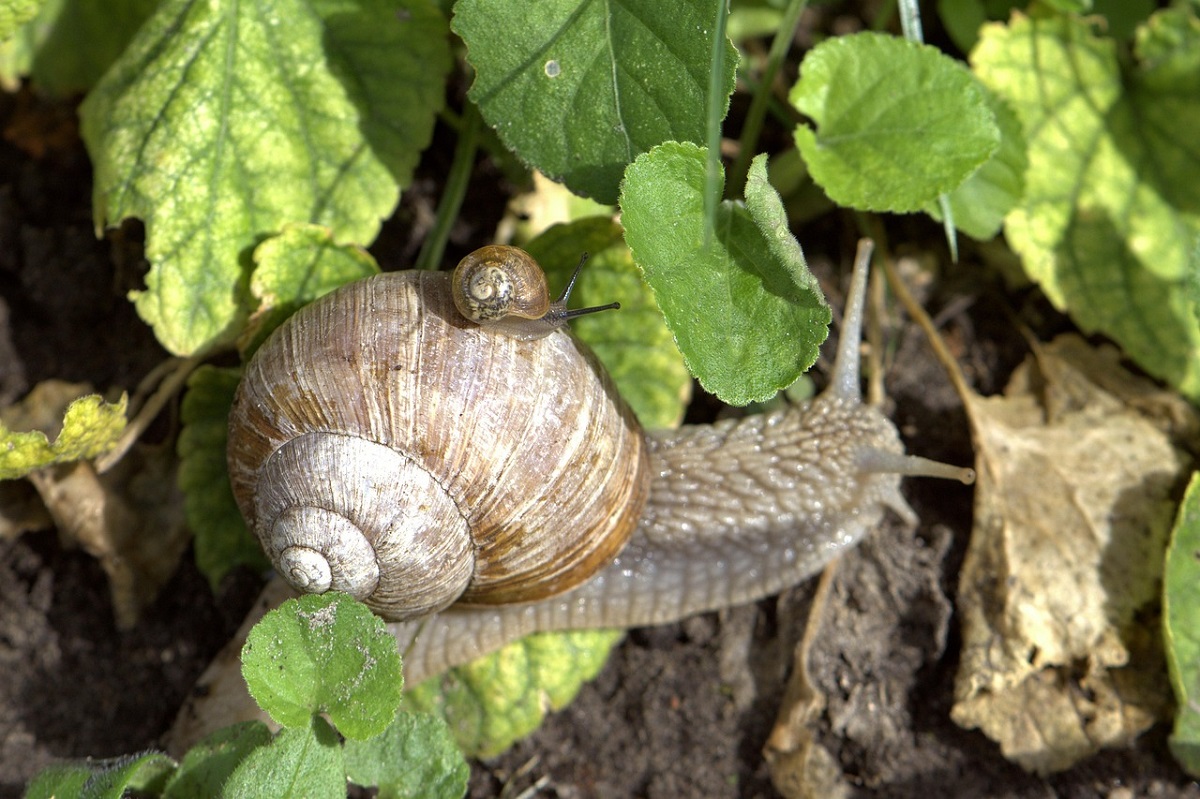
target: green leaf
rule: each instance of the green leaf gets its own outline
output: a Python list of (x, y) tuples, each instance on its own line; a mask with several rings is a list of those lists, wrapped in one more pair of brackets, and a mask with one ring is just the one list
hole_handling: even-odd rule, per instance
[(85, 762), (53, 766), (44, 770), (30, 782), (25, 795), (26, 799), (49, 799), (69, 797), (84, 799), (122, 799), (128, 790), (158, 793), (175, 767), (174, 761), (161, 753), (148, 752), (109, 760), (89, 760)]
[(724, 202), (718, 208), (715, 239), (706, 243), (703, 195), (705, 179), (705, 152), (694, 145), (670, 143), (640, 157), (628, 170), (620, 199), (627, 241), (653, 290), (688, 367), (706, 389), (735, 406), (762, 400), (789, 385), (816, 360), (831, 317), (820, 290), (808, 272), (798, 246), (787, 231), (781, 201), (766, 181), (765, 155), (754, 159), (747, 184), (747, 204)]
[(507, 646), (491, 655), (422, 682), (406, 694), (406, 700), (416, 709), (445, 719), (459, 744), (468, 756), (487, 757), (495, 755), (539, 727), (546, 712), (563, 707), (573, 699), (582, 685), (596, 676), (606, 661), (610, 650), (625, 634), (620, 630), (592, 630), (563, 633), (534, 634)]
[[(988, 161), (960, 186), (948, 195), (956, 228), (979, 240), (987, 240), (999, 234), (1005, 217), (1023, 196), (1028, 162), (1025, 139), (1019, 118), (1006, 102), (990, 91), (984, 91), (1001, 133), (1001, 145)], [(932, 202), (925, 208), (926, 212), (940, 221), (942, 216), (938, 202)]]
[(42, 0), (0, 0), (0, 40), (7, 40), (24, 24), (37, 14), (42, 3)]
[(551, 286), (565, 286), (583, 253), (590, 254), (571, 295), (572, 308), (595, 306), (619, 300), (621, 309), (578, 318), (570, 323), (573, 331), (593, 349), (644, 426), (651, 428), (675, 427), (682, 418), (692, 381), (648, 286), (643, 281), (619, 225), (607, 216), (593, 217), (551, 227), (524, 247), (546, 271)]
[(320, 595), (307, 595), (285, 603), (265, 616), (251, 631), (242, 652), (242, 669), (251, 695), (276, 722), (287, 727), (306, 727), (311, 716), (326, 711), (340, 733), (348, 738), (361, 739), (380, 733), (391, 723), (401, 699), (402, 681), (397, 643), (378, 617), (348, 595), (333, 591)]
[(126, 426), (127, 398), (123, 396), (117, 403), (107, 403), (97, 395), (89, 395), (73, 401), (66, 410), (60, 431), (52, 444), (42, 431), (17, 432), (10, 430), (0, 422), (0, 480), (18, 478), (38, 469), (55, 464), (93, 458), (113, 448)]
[(181, 460), (178, 483), (185, 496), (184, 508), (189, 527), (193, 531), (196, 563), (215, 591), (225, 575), (238, 565), (245, 565), (262, 572), (270, 567), (257, 540), (248, 531), (235, 502), (230, 485), (226, 457), (226, 447), (229, 409), (241, 374), (240, 370), (202, 366), (190, 376), (181, 411), (183, 425), (177, 444), (177, 452)]
[(59, 97), (65, 97), (91, 89), (112, 63), (118, 58), (143, 22), (150, 16), (157, 4), (157, 0), (45, 0), (34, 19), (27, 24), (9, 41), (0, 46), (0, 72), (7, 82), (14, 84), (27, 75), (40, 92)]
[(242, 347), (243, 357), (248, 359), (271, 331), (302, 306), (347, 283), (377, 274), (381, 271), (373, 258), (359, 246), (337, 244), (328, 228), (312, 225), (287, 225), (279, 235), (269, 238), (254, 250), (255, 269), (251, 277), (250, 290), (260, 305), (251, 317), (251, 324), (241, 337), (248, 342)]
[(220, 795), (225, 799), (259, 799), (266, 796), (275, 799), (345, 799), (346, 783), (342, 749), (337, 734), (323, 718), (314, 715), (302, 727), (282, 729), (271, 744), (253, 749), (234, 771)]
[(147, 289), (136, 296), (137, 309), (169, 351), (188, 354), (230, 334), (240, 319), (250, 251), (259, 240), (290, 222), (310, 222), (330, 226), (337, 241), (369, 242), (377, 233), (381, 218), (391, 213), (423, 147), (427, 144), (444, 95), (442, 82), (449, 63), (445, 21), (426, 0), (367, 0), (349, 5), (337, 0), (281, 0), (236, 4), (165, 0), (82, 106), (82, 132), (95, 168), (95, 211), (98, 225), (137, 216), (146, 223)]
[(269, 745), (272, 740), (272, 733), (262, 722), (251, 721), (234, 724), (216, 731), (193, 746), (185, 755), (163, 791), (163, 799), (206, 799), (221, 795), (222, 788), (238, 765), (255, 749)]
[(809, 51), (801, 65), (800, 78), (788, 96), (793, 105), (816, 123), (817, 131), (800, 124), (794, 136), (815, 180), (836, 203), (863, 210), (913, 212), (957, 187), (990, 157), (999, 145), (1000, 135), (982, 89), (962, 66), (933, 47), (882, 34), (863, 33), (829, 39)]
[(1037, 19), (1016, 16), (1010, 26), (988, 25), (971, 60), (980, 78), (1014, 107), (1030, 144), (1025, 200), (1007, 217), (1005, 235), (1029, 274), (1058, 308), (1068, 311), (1082, 329), (1101, 332), (1117, 341), (1144, 369), (1167, 380), (1192, 398), (1200, 397), (1200, 330), (1186, 286), (1190, 249), (1200, 226), (1200, 106), (1200, 30), (1192, 14), (1158, 14), (1141, 39), (1143, 64), (1124, 72), (1113, 41), (1095, 35), (1084, 22), (1065, 18)]
[(357, 785), (368, 787), (378, 786), (380, 799), (411, 797), (415, 799), (458, 799), (466, 794), (470, 769), (443, 719), (425, 714), (400, 712), (390, 727), (381, 734), (363, 741), (347, 741), (344, 752), (347, 777)]
[(1172, 753), (1179, 764), (1193, 777), (1200, 776), (1200, 473), (1194, 473), (1180, 507), (1166, 555), (1163, 582), (1163, 625), (1168, 667), (1177, 705), (1174, 729), (1169, 742)]
[[(465, 42), (477, 76), (468, 94), (504, 143), (530, 165), (573, 190), (609, 205), (616, 201), (623, 171), (638, 155), (666, 140), (704, 142), (715, 5), (691, 0), (640, 0), (636, 3), (613, 3), (600, 0), (543, 0), (537, 3), (496, 3), (489, 0), (459, 0), (452, 26)], [(725, 73), (720, 80), (726, 98), (733, 90), (737, 54), (726, 41)]]

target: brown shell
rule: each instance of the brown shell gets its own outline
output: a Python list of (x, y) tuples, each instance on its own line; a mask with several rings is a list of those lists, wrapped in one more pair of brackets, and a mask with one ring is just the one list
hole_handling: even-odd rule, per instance
[[(473, 538), (475, 571), (460, 599), (465, 603), (496, 604), (534, 600), (560, 593), (584, 581), (616, 556), (635, 527), (648, 492), (649, 472), (642, 431), (594, 355), (564, 331), (531, 342), (495, 335), (459, 317), (451, 297), (450, 276), (445, 273), (403, 272), (381, 275), (346, 286), (300, 310), (271, 336), (248, 365), (231, 414), (228, 456), (233, 489), (242, 513), (261, 538), (269, 521), (255, 519), (256, 484), (267, 460), (288, 440), (308, 432), (361, 437), (394, 450), (424, 468), (466, 520)], [(375, 607), (379, 614), (400, 619), (413, 615), (400, 608), (394, 613)], [(310, 473), (294, 477), (305, 486), (321, 482)]]
[(456, 306), (463, 316), (475, 322), (485, 323), (512, 316), (528, 319), (536, 319), (545, 316), (551, 305), (547, 283), (543, 270), (529, 254), (517, 248), (503, 245), (489, 245), (473, 251), (462, 259), (453, 272), (453, 295)]

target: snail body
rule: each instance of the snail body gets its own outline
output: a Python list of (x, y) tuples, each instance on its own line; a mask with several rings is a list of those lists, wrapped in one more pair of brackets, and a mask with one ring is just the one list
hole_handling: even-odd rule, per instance
[(231, 414), (229, 456), (231, 479), (240, 508), (282, 576), (297, 590), (345, 590), (366, 602), (404, 643), (409, 684), (536, 630), (637, 626), (660, 623), (768, 595), (810, 576), (869, 531), (889, 508), (910, 522), (916, 518), (898, 490), (902, 474), (970, 478), (969, 471), (905, 455), (894, 427), (881, 412), (860, 402), (857, 355), (867, 260), (860, 252), (830, 389), (807, 405), (745, 419), (645, 434), (590, 351), (564, 329), (566, 293), (550, 321), (541, 316), (501, 331), (463, 317), (455, 306), (453, 278), (443, 273), (387, 273), (345, 287), (303, 308), (275, 332), (249, 363)]

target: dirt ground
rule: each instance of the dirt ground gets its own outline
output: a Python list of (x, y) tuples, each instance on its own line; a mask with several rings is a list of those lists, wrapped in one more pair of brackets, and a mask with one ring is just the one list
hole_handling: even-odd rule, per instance
[[(970, 491), (929, 481), (910, 481), (907, 490), (923, 522), (917, 531), (903, 531), (895, 521), (840, 564), (833, 595), (848, 614), (827, 634), (831, 655), (817, 666), (818, 678), (832, 696), (824, 741), (858, 797), (946, 797), (1200, 797), (1200, 788), (1177, 769), (1166, 752), (1166, 726), (1155, 727), (1129, 749), (1102, 753), (1066, 773), (1040, 780), (1007, 763), (982, 735), (957, 728), (949, 719), (957, 637), (952, 598), (970, 524)], [(471, 796), (612, 797), (776, 797), (762, 756), (813, 588), (808, 584), (776, 599), (662, 628), (632, 631), (602, 673), (568, 709), (552, 715), (541, 731), (498, 759), (474, 765)], [(104, 573), (90, 556), (61, 546), (53, 530), (0, 541), (0, 797), (18, 796), (30, 775), (56, 758), (111, 757), (155, 747), (196, 677), (238, 624), (261, 584), (260, 574), (231, 575), (214, 596), (186, 555), (178, 572), (134, 630), (117, 632)], [(0, 405), (48, 377), (90, 381), (100, 388), (131, 387), (164, 356), (123, 295), (140, 280), (137, 229), (101, 241), (93, 237), (88, 159), (75, 134), (70, 107), (40, 105), (23, 96), (0, 96)], [(995, 391), (1025, 352), (1012, 315), (1046, 335), (1067, 326), (1033, 296), (1008, 298), (962, 268), (933, 288), (926, 300), (934, 311), (948, 307), (958, 355), (981, 392)], [(898, 334), (897, 369), (887, 376), (892, 412), (912, 451), (962, 464), (970, 462), (965, 420), (914, 329)], [(373, 250), (383, 263), (396, 265), (413, 256), (454, 143), (446, 136)], [(476, 223), (456, 229), (450, 259), (488, 238), (509, 189), (490, 166), (481, 162), (468, 203)], [(855, 234), (834, 221), (813, 227), (805, 246), (819, 273)], [(911, 220), (890, 230), (893, 242), (938, 242), (938, 228)], [(149, 436), (169, 436), (169, 418)]]

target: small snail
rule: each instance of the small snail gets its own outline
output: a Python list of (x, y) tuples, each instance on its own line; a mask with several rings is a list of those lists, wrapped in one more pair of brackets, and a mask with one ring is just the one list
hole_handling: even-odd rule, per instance
[(456, 308), (467, 319), (488, 327), (492, 331), (527, 340), (544, 337), (560, 327), (569, 319), (594, 312), (620, 308), (619, 303), (569, 311), (567, 304), (571, 290), (586, 259), (586, 254), (580, 261), (573, 275), (558, 300), (551, 302), (544, 272), (538, 263), (525, 251), (506, 245), (490, 245), (476, 250), (461, 261), (452, 274), (451, 289)]
[[(810, 403), (759, 416), (645, 434), (594, 356), (565, 329), (567, 295), (499, 324), (464, 319), (453, 298), (465, 281), (460, 271), (478, 267), (491, 273), (534, 263), (526, 253), (508, 247), (486, 247), (462, 260), (457, 274), (397, 271), (348, 285), (300, 310), (272, 334), (248, 365), (231, 414), (229, 448), (230, 477), (240, 508), (282, 576), (299, 591), (345, 590), (366, 602), (407, 646), (405, 665), (409, 684), (536, 630), (651, 625), (769, 595), (810, 576), (877, 524), (887, 507), (913, 523), (916, 517), (898, 491), (902, 474), (973, 479), (973, 472), (904, 454), (894, 426), (877, 409), (861, 404), (858, 353), (869, 246), (860, 249), (830, 388)], [(545, 294), (545, 279), (511, 280)]]

